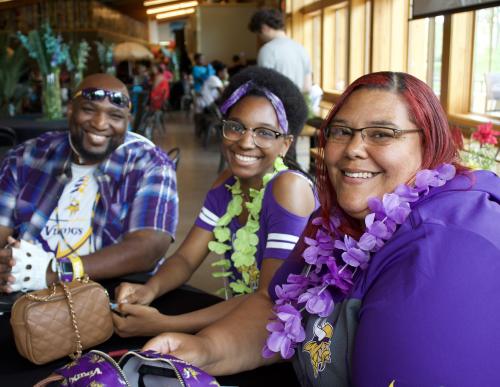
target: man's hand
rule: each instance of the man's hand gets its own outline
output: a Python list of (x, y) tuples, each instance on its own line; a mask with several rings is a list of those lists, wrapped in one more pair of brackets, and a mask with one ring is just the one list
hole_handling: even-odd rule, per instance
[(19, 291), (38, 290), (46, 288), (48, 279), (53, 280), (54, 273), (49, 268), (51, 262), (54, 257), (53, 253), (44, 251), (39, 245), (22, 240), (19, 242), (10, 237), (8, 243), (12, 245), (11, 250), (12, 257), (14, 264), (11, 268), (10, 274), (14, 277), (14, 281), (8, 284), (10, 291)]
[(168, 319), (168, 316), (163, 315), (156, 309), (152, 307), (141, 305), (123, 304), (119, 304), (117, 311), (123, 316), (120, 316), (114, 312), (112, 315), (116, 333), (122, 337), (139, 336), (153, 336), (166, 330), (165, 320)]
[(152, 288), (147, 285), (140, 284), (122, 283), (115, 290), (115, 296), (118, 303), (123, 304), (127, 303), (131, 304), (135, 304), (148, 305), (156, 298), (156, 292)]
[(211, 355), (211, 345), (209, 339), (205, 337), (178, 333), (164, 333), (147, 342), (142, 350), (153, 350), (165, 354), (169, 354), (189, 362), (202, 369), (210, 373)]

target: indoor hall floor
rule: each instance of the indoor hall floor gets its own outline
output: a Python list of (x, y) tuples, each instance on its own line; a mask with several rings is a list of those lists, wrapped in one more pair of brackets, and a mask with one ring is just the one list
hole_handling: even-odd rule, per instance
[[(155, 143), (167, 151), (175, 147), (180, 147), (180, 157), (177, 172), (177, 179), (179, 198), (179, 221), (175, 241), (170, 247), (166, 256), (172, 254), (184, 239), (192, 226), (202, 206), (206, 194), (218, 175), (217, 171), (219, 163), (219, 146), (213, 141), (209, 142), (207, 149), (203, 148), (200, 140), (195, 136), (192, 115), (188, 116), (185, 112), (174, 111), (166, 113), (164, 121), (164, 133), (155, 132), (154, 139)], [(194, 274), (188, 284), (213, 294), (223, 286), (222, 279), (214, 279), (211, 274), (215, 269), (209, 265), (218, 259), (215, 254), (211, 253)]]

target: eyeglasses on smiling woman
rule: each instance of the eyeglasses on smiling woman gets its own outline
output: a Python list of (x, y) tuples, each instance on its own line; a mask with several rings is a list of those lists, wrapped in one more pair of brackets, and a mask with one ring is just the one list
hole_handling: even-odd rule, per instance
[(119, 91), (112, 91), (103, 89), (91, 88), (85, 88), (75, 93), (73, 98), (76, 98), (80, 96), (88, 100), (93, 101), (101, 101), (107, 97), (112, 104), (121, 108), (131, 108), (131, 102), (129, 98), (123, 93)]
[(390, 145), (403, 135), (409, 133), (420, 132), (422, 129), (409, 129), (405, 130), (379, 126), (368, 127), (356, 129), (340, 125), (328, 125), (324, 131), (324, 136), (327, 142), (331, 142), (343, 144), (350, 142), (356, 132), (360, 132), (363, 141), (368, 145), (383, 146)]
[(222, 120), (221, 127), (222, 125), (222, 132), (225, 139), (232, 141), (238, 141), (248, 130), (252, 131), (252, 137), (255, 145), (261, 148), (268, 148), (272, 146), (279, 137), (285, 136), (285, 134), (276, 131), (265, 127), (247, 128), (239, 122), (230, 120)]

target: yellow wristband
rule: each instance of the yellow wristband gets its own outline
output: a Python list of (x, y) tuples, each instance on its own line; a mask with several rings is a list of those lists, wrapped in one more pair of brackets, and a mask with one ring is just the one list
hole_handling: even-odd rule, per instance
[(72, 264), (73, 268), (73, 280), (78, 279), (83, 277), (85, 273), (83, 265), (83, 263), (80, 257), (74, 254), (68, 256)]

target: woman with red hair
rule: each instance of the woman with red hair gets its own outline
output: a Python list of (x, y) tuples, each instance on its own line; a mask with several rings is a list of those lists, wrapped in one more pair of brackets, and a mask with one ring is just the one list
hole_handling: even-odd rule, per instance
[(491, 386), (500, 384), (500, 371), (488, 360), (500, 357), (500, 332), (497, 326), (500, 319), (500, 238), (497, 228), (500, 221), (500, 179), (491, 172), (468, 170), (459, 164), (458, 152), (447, 124), (446, 116), (432, 90), (413, 76), (403, 73), (381, 72), (363, 76), (348, 87), (325, 121), (320, 134), (320, 146), (323, 156), (318, 162), (317, 182), (321, 207), (311, 218), (303, 236), (286, 262), (275, 275), (268, 292), (257, 292), (224, 318), (193, 336), (169, 333), (153, 339), (145, 347), (169, 353), (195, 363), (213, 374), (225, 374), (253, 368), (283, 358), (292, 358), (299, 382), (305, 386)]

